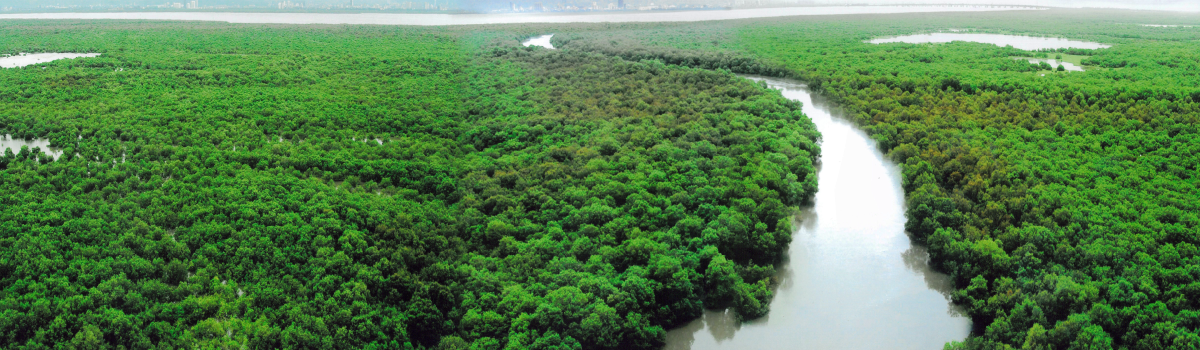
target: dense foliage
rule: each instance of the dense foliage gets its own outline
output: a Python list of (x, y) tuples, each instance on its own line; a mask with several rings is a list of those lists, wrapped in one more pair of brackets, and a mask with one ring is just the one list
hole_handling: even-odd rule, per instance
[(818, 134), (794, 101), (729, 73), (516, 46), (516, 34), (479, 35), (450, 29), (361, 26), (268, 26), (201, 23), (11, 21), (0, 23), (0, 47), (7, 52), (102, 52), (101, 56), (0, 70), (0, 133), (47, 138), (65, 154), (57, 160), (37, 148), (5, 152), (0, 163), (0, 344), (14, 348), (387, 348), (570, 349), (653, 348), (661, 345), (664, 329), (697, 317), (702, 307), (732, 307), (747, 318), (766, 313), (773, 266), (790, 240), (792, 209), (814, 193)]
[[(1054, 10), (1033, 12), (820, 17), (695, 24), (627, 24), (565, 32), (555, 43), (571, 48), (750, 73), (764, 73), (803, 78), (855, 113), (857, 120), (903, 168), (910, 233), (928, 244), (933, 263), (957, 280), (953, 301), (965, 305), (977, 328), (972, 337), (948, 348), (1108, 349), (1192, 349), (1200, 346), (1200, 168), (1200, 32), (1193, 27), (1147, 27), (1139, 24), (1196, 24), (1195, 17), (1158, 13)], [(1045, 54), (975, 43), (873, 45), (863, 42), (874, 37), (938, 31), (959, 27), (986, 32), (1063, 36), (1112, 44), (1110, 49), (1062, 51), (1085, 56), (1086, 72), (1052, 72), (1012, 58)]]

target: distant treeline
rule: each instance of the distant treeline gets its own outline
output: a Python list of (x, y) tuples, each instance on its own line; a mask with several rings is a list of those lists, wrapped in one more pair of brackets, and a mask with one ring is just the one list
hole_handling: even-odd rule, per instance
[[(625, 24), (558, 32), (556, 46), (745, 73), (801, 78), (844, 106), (892, 158), (903, 165), (909, 233), (929, 247), (933, 264), (953, 277), (959, 287), (952, 300), (966, 307), (977, 328), (968, 340), (947, 345), (951, 349), (1188, 349), (1200, 347), (1200, 142), (1200, 32), (1184, 27), (1144, 27), (1137, 23), (1176, 23), (1196, 20), (1182, 15), (1117, 11), (1052, 10), (1032, 12), (829, 17), (690, 24)], [(1040, 54), (986, 44), (960, 42), (945, 44), (864, 44), (873, 37), (937, 31), (960, 27), (987, 32), (1069, 37), (1113, 44), (1112, 49), (1060, 51), (1085, 56), (1086, 72), (1050, 72), (1011, 57)]]

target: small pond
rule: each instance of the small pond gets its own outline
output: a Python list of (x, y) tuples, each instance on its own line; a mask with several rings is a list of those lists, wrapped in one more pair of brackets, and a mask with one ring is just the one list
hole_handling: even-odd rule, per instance
[(550, 49), (555, 49), (550, 41), (551, 37), (555, 34), (548, 34), (530, 38), (520, 44), (526, 47), (533, 46), (539, 46), (544, 47)]
[(1111, 46), (1093, 42), (1079, 41), (1061, 38), (1038, 37), (1014, 35), (971, 33), (930, 33), (872, 39), (869, 43), (876, 44), (901, 42), (906, 43), (946, 43), (956, 41), (965, 41), (992, 44), (999, 46), (1011, 46), (1018, 49), (1034, 51), (1033, 50), (1068, 48), (1095, 49), (1107, 48)]
[(40, 139), (27, 140), (19, 138), (13, 138), (11, 134), (6, 134), (2, 137), (0, 137), (0, 152), (3, 152), (3, 149), (10, 149), (15, 154), (19, 152), (21, 147), (26, 146), (32, 151), (33, 148), (38, 147), (42, 150), (42, 152), (52, 156), (56, 160), (61, 156), (63, 152), (61, 148), (51, 147), (48, 139)]
[(0, 57), (0, 68), (16, 68), (36, 64), (48, 62), (61, 59), (70, 59), (82, 57), (95, 57), (100, 55), (100, 53), (35, 53), (31, 54), (27, 53), (22, 53), (12, 56)]
[(1060, 65), (1064, 66), (1066, 71), (1084, 71), (1084, 68), (1069, 62), (1053, 59), (1031, 58), (1015, 58), (1021, 60), (1026, 60), (1031, 63), (1036, 63), (1045, 62), (1055, 69)]

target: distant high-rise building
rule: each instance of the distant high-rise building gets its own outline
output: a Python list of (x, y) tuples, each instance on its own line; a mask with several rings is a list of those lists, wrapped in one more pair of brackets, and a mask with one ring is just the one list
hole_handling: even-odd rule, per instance
[(625, 7), (624, 0), (618, 0), (617, 3), (617, 8), (620, 9), (624, 9)]

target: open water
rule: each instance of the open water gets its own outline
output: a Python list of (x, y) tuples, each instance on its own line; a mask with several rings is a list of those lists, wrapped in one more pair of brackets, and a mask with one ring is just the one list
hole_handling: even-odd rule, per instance
[(912, 244), (904, 229), (904, 196), (898, 167), (881, 153), (872, 139), (844, 118), (831, 103), (812, 93), (802, 84), (784, 79), (750, 77), (782, 90), (784, 97), (803, 102), (803, 112), (813, 120), (822, 135), (822, 151), (818, 182), (819, 187), (813, 206), (803, 209), (788, 252), (789, 257), (778, 273), (779, 283), (768, 316), (739, 325), (731, 311), (706, 311), (701, 319), (668, 332), (666, 349), (926, 349), (940, 349), (948, 341), (965, 339), (971, 328), (971, 321), (947, 298), (953, 287), (949, 277), (930, 269), (926, 249)]
[(95, 57), (101, 55), (98, 53), (35, 53), (33, 54), (24, 53), (17, 55), (0, 57), (0, 68), (15, 68), (35, 64), (48, 62), (61, 59), (69, 59), (83, 57)]
[(544, 47), (550, 49), (555, 49), (555, 47), (551, 44), (550, 39), (555, 34), (548, 34), (530, 38), (521, 43), (524, 46), (539, 46)]
[(19, 138), (13, 138), (10, 134), (6, 134), (0, 137), (0, 154), (1, 156), (6, 149), (12, 150), (10, 151), (15, 154), (19, 152), (22, 146), (26, 146), (32, 151), (34, 147), (39, 147), (43, 153), (45, 153), (51, 156), (56, 160), (61, 156), (63, 152), (62, 149), (55, 147), (50, 147), (50, 143), (48, 139), (39, 139), (27, 140)]
[(946, 43), (956, 41), (966, 41), (993, 44), (999, 46), (1011, 46), (1018, 49), (1027, 50), (1034, 50), (1068, 48), (1097, 49), (1106, 48), (1111, 46), (1099, 43), (1073, 40), (1062, 38), (1039, 37), (1015, 35), (972, 33), (931, 33), (872, 39), (869, 43), (877, 44), (901, 42), (908, 43)]
[(1028, 58), (1017, 58), (1022, 60), (1026, 60), (1031, 63), (1036, 63), (1045, 62), (1049, 64), (1056, 69), (1059, 65), (1063, 65), (1066, 71), (1084, 71), (1083, 67), (1072, 64), (1072, 63), (1054, 59)]

